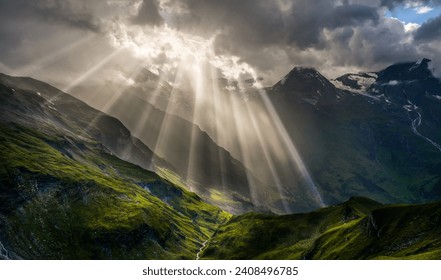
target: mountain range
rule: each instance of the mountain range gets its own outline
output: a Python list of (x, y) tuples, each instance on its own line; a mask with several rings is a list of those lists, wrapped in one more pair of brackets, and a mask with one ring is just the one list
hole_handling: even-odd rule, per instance
[[(268, 259), (355, 259), (404, 258), (439, 259), (441, 250), (439, 235), (441, 180), (440, 122), (441, 84), (429, 69), (429, 60), (395, 64), (381, 71), (346, 75), (330, 81), (313, 68), (296, 67), (274, 86), (264, 89), (267, 95), (250, 91), (240, 104), (256, 109), (276, 111), (287, 134), (294, 144), (319, 194), (328, 207), (319, 207), (310, 194), (295, 163), (290, 160), (272, 161), (280, 182), (275, 187), (266, 175), (249, 167), (246, 160), (219, 140), (211, 129), (201, 130), (202, 124), (192, 123), (185, 110), (174, 115), (168, 109), (168, 98), (154, 105), (139, 96), (138, 88), (129, 88), (115, 105), (102, 112), (68, 94), (38, 80), (0, 75), (1, 138), (0, 193), (0, 258), (7, 259)], [(175, 129), (167, 138), (161, 137), (163, 122)], [(277, 215), (270, 212), (283, 212), (287, 202), (292, 215)], [(251, 192), (250, 182), (258, 186), (257, 201)], [(185, 96), (178, 102), (185, 108), (192, 108)], [(164, 83), (165, 96), (171, 98), (173, 91)], [(268, 149), (265, 154), (277, 158), (275, 150)], [(190, 169), (188, 158), (193, 157)]]
[[(434, 77), (428, 67), (428, 60), (424, 59), (420, 62), (395, 64), (379, 72), (348, 74), (331, 81), (324, 77), (314, 69), (297, 67), (273, 87), (267, 89), (268, 95), (277, 111), (290, 136), (296, 144), (326, 202), (333, 204), (353, 196), (362, 195), (386, 203), (417, 203), (439, 199), (441, 187), (441, 153), (439, 143), (441, 99), (437, 94), (441, 94), (441, 84), (439, 79)], [(276, 166), (282, 171), (284, 166)]]
[[(207, 116), (199, 119), (191, 117), (195, 104), (188, 93), (176, 90), (154, 74), (145, 70), (137, 77), (135, 85), (126, 88), (115, 106), (108, 106), (84, 89), (74, 90), (74, 95), (85, 100), (95, 107), (119, 119), (149, 147), (177, 168), (181, 176), (188, 179), (186, 183), (195, 185), (195, 191), (208, 201), (235, 213), (242, 213), (252, 210), (285, 213), (311, 211), (319, 206), (303, 177), (295, 160), (282, 141), (281, 128), (286, 130), (286, 134), (298, 151), (300, 156), (325, 204), (331, 205), (361, 195), (386, 203), (419, 203), (439, 199), (441, 194), (441, 150), (440, 119), (441, 87), (440, 80), (432, 75), (428, 58), (419, 62), (399, 63), (380, 71), (344, 75), (334, 80), (329, 80), (314, 69), (305, 67), (296, 67), (272, 87), (264, 88), (264, 98), (259, 91), (247, 90), (245, 100), (242, 93), (221, 90), (217, 102), (224, 104), (223, 110), (235, 110), (236, 114), (215, 115), (216, 108), (206, 106)], [(248, 119), (248, 127), (256, 126), (259, 131), (250, 133), (244, 142), (239, 135), (244, 128), (230, 129), (238, 119)], [(265, 112), (269, 116), (268, 102), (280, 120), (280, 125), (258, 118), (261, 114), (252, 112)], [(160, 84), (160, 94), (152, 94), (151, 84)], [(224, 132), (235, 137), (224, 140), (218, 136)], [(106, 86), (99, 93), (117, 91)], [(228, 86), (227, 82), (219, 81), (219, 87)], [(157, 143), (162, 131), (165, 136)], [(192, 173), (189, 169), (204, 171)], [(225, 197), (228, 192), (234, 194)]]

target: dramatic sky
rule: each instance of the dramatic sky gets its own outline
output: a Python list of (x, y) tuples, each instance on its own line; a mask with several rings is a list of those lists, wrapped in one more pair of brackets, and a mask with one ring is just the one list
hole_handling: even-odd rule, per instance
[(346, 72), (377, 70), (395, 62), (419, 60), (423, 57), (431, 58), (433, 67), (439, 76), (441, 70), (441, 0), (421, 1), (391, 0), (271, 0), (55, 0), (0, 0), (0, 71), (11, 74), (33, 76), (68, 88), (86, 78), (107, 79), (126, 81), (130, 78), (130, 72), (137, 67), (146, 67), (157, 73), (174, 73), (183, 63), (191, 64), (203, 59), (218, 68), (222, 75), (233, 78), (245, 78), (250, 75), (262, 77), (265, 84), (273, 84), (295, 65), (313, 66), (330, 78)]

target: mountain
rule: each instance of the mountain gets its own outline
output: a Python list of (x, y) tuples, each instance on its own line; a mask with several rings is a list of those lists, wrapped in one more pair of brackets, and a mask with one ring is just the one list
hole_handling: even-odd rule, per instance
[[(44, 83), (28, 78), (15, 78), (1, 74), (0, 79), (0, 185), (0, 245), (1, 259), (194, 259), (203, 243), (230, 215), (216, 207), (206, 204), (196, 195), (188, 191), (173, 171), (161, 168), (161, 176), (140, 167), (151, 161), (161, 161), (117, 120), (90, 107), (84, 103)], [(121, 159), (140, 162), (139, 166)]]
[[(331, 82), (311, 68), (294, 68), (290, 73), (274, 86), (266, 89), (268, 97), (278, 114), (291, 139), (299, 151), (325, 203), (334, 204), (347, 200), (352, 196), (362, 195), (386, 203), (418, 203), (436, 200), (441, 197), (441, 168), (440, 131), (441, 101), (437, 94), (441, 91), (440, 80), (434, 77), (428, 67), (428, 59), (420, 62), (397, 64), (378, 72), (373, 72), (345, 75)], [(282, 174), (290, 172), (286, 165), (275, 162), (276, 168)], [(281, 178), (282, 184), (289, 186), (288, 176)], [(263, 103), (257, 97), (250, 102)]]
[(341, 204), (309, 213), (279, 216), (250, 213), (235, 217), (220, 227), (209, 241), (201, 254), (201, 259), (347, 259), (441, 259), (441, 241), (439, 237), (441, 213), (441, 203), (437, 203), (418, 205), (406, 205), (384, 206), (374, 201), (360, 197), (353, 197), (348, 201)]
[(330, 81), (313, 68), (301, 67), (294, 67), (286, 76), (272, 87), (272, 91), (278, 96), (274, 98), (291, 99), (300, 99), (312, 105), (325, 106), (325, 105), (334, 103), (339, 97), (339, 92)]

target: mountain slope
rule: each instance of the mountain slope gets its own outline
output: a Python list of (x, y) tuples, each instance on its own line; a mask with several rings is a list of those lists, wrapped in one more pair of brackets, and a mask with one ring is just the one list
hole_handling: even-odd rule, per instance
[(441, 141), (441, 133), (440, 129), (441, 125), (441, 82), (438, 78), (434, 77), (429, 68), (430, 59), (422, 59), (421, 61), (395, 64), (377, 73), (378, 77), (374, 83), (366, 91), (373, 96), (379, 96), (398, 106), (401, 106), (406, 112), (410, 121), (415, 122), (414, 127), (414, 133), (427, 141), (434, 146), (441, 152), (441, 148), (439, 144)]
[[(382, 103), (386, 103), (391, 107), (399, 107), (393, 109), (405, 109), (402, 110), (411, 122), (418, 120), (418, 130), (421, 130), (423, 135), (427, 135), (436, 143), (441, 141), (439, 129), (441, 125), (440, 117), (441, 82), (438, 78), (434, 77), (429, 67), (430, 59), (423, 59), (417, 62), (398, 63), (390, 66), (385, 69), (375, 73), (362, 73), (345, 75), (335, 80), (341, 84), (336, 84), (351, 92), (364, 94), (364, 95)], [(363, 90), (356, 90), (361, 86)]]
[(0, 123), (0, 239), (3, 258), (52, 259), (194, 259), (201, 245), (229, 215), (218, 208), (205, 203), (196, 195), (187, 191), (175, 176), (166, 169), (162, 170), (163, 177), (115, 157), (111, 149), (118, 151), (118, 147), (130, 147), (135, 152), (148, 151), (143, 145), (136, 146), (137, 140), (115, 119), (98, 113), (111, 127), (96, 125), (94, 121), (97, 111), (66, 94), (57, 91), (55, 96), (50, 88), (42, 88), (37, 93), (26, 86), (29, 81), (2, 76), (0, 92), (0, 105), (2, 113)]
[(280, 216), (276, 216), (251, 213), (232, 218), (228, 223), (220, 227), (211, 239), (202, 254), (202, 258), (211, 259), (381, 259), (386, 258), (407, 259), (439, 259), (441, 255), (441, 241), (439, 237), (441, 212), (440, 203), (426, 204), (422, 205), (384, 206), (374, 201), (365, 198), (357, 197), (341, 204), (309, 213)]
[[(59, 129), (67, 133), (79, 136), (92, 137), (103, 144), (103, 146), (119, 157), (141, 166), (147, 169), (153, 169), (153, 163), (167, 167), (171, 167), (168, 163), (158, 157), (138, 139), (132, 136), (130, 132), (120, 121), (92, 108), (83, 102), (45, 83), (29, 78), (18, 78), (0, 74), (0, 86), (3, 93), (1, 99), (3, 111), (1, 117), (2, 120), (7, 122), (12, 120), (31, 127), (53, 130), (54, 128)], [(40, 126), (43, 124), (51, 124), (50, 129), (46, 126)], [(20, 110), (20, 114), (16, 113)]]

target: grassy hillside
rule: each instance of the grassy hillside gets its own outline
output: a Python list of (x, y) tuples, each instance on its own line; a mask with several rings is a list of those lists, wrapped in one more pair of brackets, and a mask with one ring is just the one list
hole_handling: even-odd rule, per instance
[(219, 224), (226, 221), (230, 215), (217, 208), (203, 202), (194, 194), (153, 173), (119, 159), (102, 150), (98, 143), (81, 141), (60, 135), (49, 135), (15, 124), (1, 124), (0, 129), (0, 240), (9, 251), (10, 257), (33, 259), (194, 259), (201, 244), (212, 234)]
[(138, 139), (134, 138), (121, 122), (46, 84), (29, 78), (15, 78), (0, 74), (0, 187), (0, 244), (6, 248), (2, 252), (2, 258), (6, 258), (45, 259), (194, 259), (203, 242), (209, 238), (218, 226), (228, 220), (230, 215), (216, 207), (205, 203), (196, 195), (186, 190), (164, 163), (161, 176), (140, 167), (148, 168), (152, 162), (162, 161)]
[(226, 224), (220, 227), (203, 252), (202, 258), (207, 259), (441, 259), (441, 203), (426, 204), (422, 205), (384, 206), (368, 199), (362, 198), (353, 198), (343, 204), (318, 210), (310, 213), (280, 216), (252, 213), (234, 217)]

